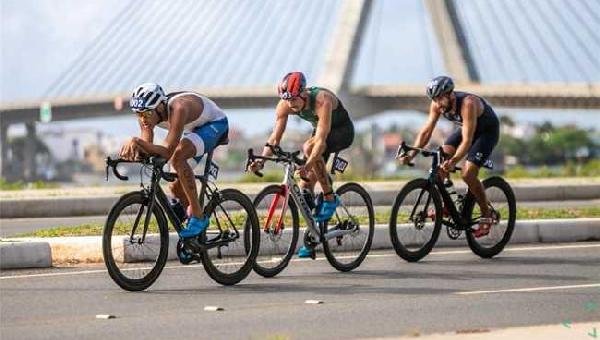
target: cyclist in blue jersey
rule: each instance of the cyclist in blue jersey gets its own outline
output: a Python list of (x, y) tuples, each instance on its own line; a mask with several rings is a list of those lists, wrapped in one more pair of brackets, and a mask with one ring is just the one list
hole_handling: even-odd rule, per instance
[[(479, 170), (488, 160), (499, 139), (499, 132), (500, 124), (497, 116), (491, 106), (483, 98), (466, 92), (454, 91), (454, 82), (450, 77), (440, 76), (433, 79), (428, 85), (426, 91), (427, 95), (431, 100), (428, 119), (416, 138), (415, 147), (421, 148), (428, 143), (438, 120), (442, 116), (460, 126), (460, 128), (448, 137), (443, 146), (444, 152), (450, 157), (441, 166), (444, 177), (462, 159), (467, 156), (466, 163), (462, 170), (462, 177), (475, 197), (480, 207), (482, 215), (478, 229), (474, 231), (474, 236), (481, 237), (488, 234), (492, 225), (497, 223), (482, 184), (478, 177)], [(404, 164), (409, 163), (416, 154), (412, 152), (399, 159)]]
[[(181, 237), (186, 238), (195, 237), (205, 231), (209, 223), (208, 217), (203, 215), (203, 210), (198, 200), (197, 189), (193, 169), (200, 161), (205, 153), (212, 151), (222, 139), (227, 138), (228, 130), (228, 121), (224, 112), (209, 98), (193, 92), (178, 92), (166, 94), (160, 86), (154, 83), (144, 83), (134, 89), (130, 102), (130, 106), (137, 116), (141, 132), (141, 137), (134, 137), (122, 146), (120, 153), (121, 158), (132, 160), (137, 158), (142, 154), (159, 156), (169, 160), (170, 165), (178, 175), (178, 179), (170, 185), (170, 189), (174, 196), (179, 199), (183, 207), (189, 205), (191, 213), (186, 226), (180, 233)], [(154, 130), (156, 126), (168, 130), (167, 136), (163, 145), (154, 144)], [(182, 213), (181, 220), (185, 219), (185, 213)]]

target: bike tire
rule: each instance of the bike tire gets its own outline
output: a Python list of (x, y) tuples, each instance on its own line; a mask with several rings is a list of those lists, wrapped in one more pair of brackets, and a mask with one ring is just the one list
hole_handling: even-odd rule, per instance
[[(469, 228), (466, 233), (468, 244), (471, 249), (474, 253), (482, 258), (492, 258), (501, 252), (509, 241), (513, 233), (516, 221), (516, 199), (513, 191), (511, 187), (503, 178), (496, 176), (485, 179), (482, 183), (486, 191), (491, 188), (496, 188), (502, 191), (507, 200), (508, 212), (508, 218), (506, 221), (506, 228), (499, 242), (490, 247), (486, 247), (481, 244), (481, 239), (477, 239), (473, 234), (472, 230)], [(473, 195), (469, 193), (469, 194), (465, 200), (465, 205), (464, 216), (469, 220), (471, 219), (474, 207), (477, 204)]]
[[(168, 223), (163, 212), (157, 203), (154, 205), (153, 214), (157, 222), (160, 242), (159, 253), (155, 263), (151, 270), (141, 278), (135, 279), (129, 278), (118, 266), (113, 253), (113, 232), (116, 222), (123, 211), (128, 207), (138, 203), (141, 206), (148, 207), (149, 199), (141, 192), (137, 191), (123, 195), (113, 206), (110, 211), (103, 229), (103, 240), (102, 244), (104, 261), (110, 276), (116, 284), (125, 290), (130, 291), (141, 291), (146, 289), (154, 283), (162, 271), (168, 259), (169, 234), (168, 229)], [(143, 227), (143, 224), (138, 227)], [(114, 241), (119, 242), (119, 240)]]
[[(213, 263), (213, 258), (206, 249), (201, 252), (202, 263), (208, 275), (214, 280), (220, 284), (225, 285), (233, 285), (239, 282), (248, 276), (252, 269), (258, 253), (260, 240), (257, 216), (251, 200), (244, 194), (238, 190), (234, 189), (224, 189), (212, 197), (205, 208), (205, 214), (213, 219), (216, 208), (224, 205), (228, 201), (233, 201), (240, 205), (244, 210), (245, 218), (244, 226), (237, 228), (245, 234), (250, 231), (252, 237), (242, 236), (243, 240), (246, 256), (240, 268), (232, 272), (223, 272), (218, 266)], [(248, 243), (247, 239), (249, 239), (250, 243), (248, 248)]]
[[(279, 261), (260, 261), (262, 257), (261, 251), (268, 251), (268, 242), (275, 243), (276, 239), (265, 230), (263, 225), (264, 221), (259, 218), (259, 232), (261, 237), (260, 244), (261, 249), (259, 250), (258, 255), (253, 268), (256, 273), (266, 278), (274, 277), (287, 267), (296, 250), (299, 234), (299, 217), (297, 208), (292, 199), (288, 198), (288, 208), (291, 215), (292, 222), (291, 227), (291, 238), (288, 246), (284, 245), (287, 248)], [(282, 189), (282, 185), (269, 185), (262, 190), (255, 198), (253, 204), (256, 210), (259, 208), (265, 199), (272, 195), (283, 195)], [(282, 240), (284, 235), (282, 235), (277, 241)], [(274, 220), (279, 216), (273, 216)], [(259, 215), (257, 211), (257, 217)]]
[[(430, 253), (438, 239), (441, 230), (442, 222), (442, 203), (441, 198), (435, 186), (431, 184), (428, 180), (420, 178), (412, 180), (405, 185), (398, 194), (393, 205), (390, 217), (389, 228), (391, 241), (397, 254), (403, 259), (409, 262), (416, 262)], [(412, 226), (402, 226), (398, 229), (398, 214), (401, 207), (409, 195), (415, 190), (420, 190), (428, 193), (432, 200), (435, 215), (433, 227), (433, 231), (430, 238), (420, 247), (416, 250), (409, 250), (408, 243), (411, 240), (401, 240), (398, 235), (398, 230), (404, 228), (412, 228)], [(416, 206), (410, 203), (409, 206)], [(415, 230), (419, 230), (415, 225)]]
[[(348, 262), (341, 261), (349, 256), (342, 251), (338, 253), (335, 248), (339, 241), (335, 239), (323, 242), (323, 251), (329, 263), (336, 269), (343, 272), (351, 271), (359, 266), (364, 260), (370, 250), (374, 234), (375, 222), (375, 216), (372, 201), (370, 196), (364, 188), (358, 184), (350, 182), (341, 186), (336, 190), (336, 194), (344, 201), (344, 196), (353, 193), (357, 195), (365, 206), (368, 216), (368, 221), (366, 224), (366, 229), (367, 233), (366, 237), (360, 246), (360, 250), (355, 258)], [(361, 241), (357, 238), (358, 234), (346, 234), (340, 238), (339, 243), (351, 241), (349, 242), (352, 244), (357, 240), (359, 244)], [(333, 218), (321, 225), (326, 232), (336, 219), (337, 211)], [(339, 221), (334, 228), (338, 228), (345, 221)], [(357, 223), (359, 228), (358, 231), (360, 234), (360, 225), (363, 223)], [(346, 255), (339, 256), (338, 254), (346, 254)], [(339, 209), (344, 207), (340, 205)], [(351, 248), (355, 247), (351, 244)], [(353, 196), (347, 197), (350, 199)]]

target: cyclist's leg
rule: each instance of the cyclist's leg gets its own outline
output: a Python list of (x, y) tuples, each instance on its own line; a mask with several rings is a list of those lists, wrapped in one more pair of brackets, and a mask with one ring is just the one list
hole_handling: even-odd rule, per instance
[[(456, 152), (456, 150), (460, 144), (462, 140), (462, 129), (458, 129), (452, 133), (445, 141), (443, 147), (442, 145), (443, 150), (447, 157), (452, 157)], [(447, 178), (450, 174), (440, 171), (440, 175), (442, 179)]]
[(332, 184), (326, 168), (326, 164), (331, 154), (334, 153), (339, 152), (349, 147), (352, 143), (354, 139), (354, 128), (352, 122), (344, 125), (333, 128), (332, 129), (326, 139), (326, 148), (322, 156), (322, 169), (319, 169), (322, 177), (320, 181), (324, 193), (331, 193), (330, 195), (326, 195), (325, 199), (330, 201), (334, 200)]
[[(313, 171), (309, 171), (306, 175), (307, 182), (303, 178), (299, 184), (302, 189), (307, 189), (313, 192), (318, 179), (317, 175)], [(314, 136), (311, 136), (303, 145), (303, 152), (306, 157), (311, 154), (312, 150), (314, 146)]]
[[(203, 213), (203, 209), (198, 202), (197, 188), (194, 176), (192, 164), (199, 164), (204, 154), (211, 152), (215, 149), (219, 140), (228, 130), (228, 120), (225, 118), (221, 120), (208, 123), (196, 128), (191, 132), (184, 133), (180, 146), (185, 143), (185, 145), (191, 145), (190, 151), (180, 155), (180, 158), (188, 157), (184, 159), (173, 159), (173, 162), (178, 161), (180, 169), (185, 173), (183, 177), (177, 169), (178, 175), (181, 180), (181, 186), (185, 192), (192, 211), (192, 215), (198, 217), (202, 217)], [(190, 179), (186, 179), (186, 175), (190, 175)]]
[(193, 158), (197, 153), (198, 145), (184, 135), (184, 137), (180, 142), (170, 160), (172, 166), (178, 175), (181, 189), (184, 193), (191, 210), (192, 216), (198, 218), (202, 217), (203, 211), (197, 199), (198, 196), (193, 169), (188, 162), (188, 159)]
[(492, 223), (490, 221), (492, 214), (490, 207), (490, 202), (486, 196), (485, 189), (478, 177), (479, 170), (488, 159), (490, 156), (498, 140), (498, 135), (492, 132), (487, 133), (483, 133), (476, 137), (469, 150), (466, 163), (463, 168), (462, 177), (471, 192), (474, 196), (480, 208), (482, 219), (480, 226), (488, 230)]
[(184, 190), (180, 179), (179, 178), (174, 181), (169, 183), (168, 187), (172, 195), (178, 199), (181, 203), (184, 208), (188, 206), (189, 204), (187, 197)]

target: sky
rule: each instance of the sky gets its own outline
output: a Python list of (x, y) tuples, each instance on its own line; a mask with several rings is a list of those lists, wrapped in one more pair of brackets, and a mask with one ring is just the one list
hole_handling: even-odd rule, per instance
[(1, 18), (0, 23), (1, 43), (0, 78), (2, 82), (0, 89), (2, 101), (6, 98), (11, 100), (41, 96), (50, 85), (52, 79), (56, 79), (60, 74), (84, 50), (86, 45), (103, 30), (117, 12), (121, 10), (126, 1), (114, 0), (1, 0), (0, 5)]
[[(85, 49), (88, 44), (101, 33), (111, 20), (128, 2), (123, 0), (0, 0), (1, 57), (0, 62), (0, 101), (39, 97), (43, 95), (51, 84)], [(388, 23), (385, 30), (371, 16), (366, 32), (366, 36), (357, 60), (359, 70), (354, 75), (353, 82), (372, 81), (372, 73), (385, 78), (375, 79), (385, 84), (394, 81), (388, 75), (401, 73), (404, 81), (415, 83), (424, 82), (426, 78), (443, 70), (433, 36), (425, 30), (419, 28), (430, 24), (423, 14), (425, 10), (422, 2), (413, 0), (401, 1), (379, 0), (372, 10)], [(497, 111), (511, 116), (521, 122), (539, 122), (549, 119), (558, 124), (576, 123), (582, 126), (600, 126), (600, 111), (579, 111), (575, 110), (559, 111), (510, 109)], [(125, 136), (137, 133), (137, 125), (131, 116), (119, 118), (86, 120), (71, 122), (60, 122), (38, 125), (38, 131), (59, 127), (107, 130), (118, 136)], [(242, 127), (249, 135), (263, 133), (271, 128), (271, 124), (256, 124), (257, 121), (268, 122), (273, 121), (273, 109), (259, 110), (231, 110), (227, 112), (234, 124)], [(388, 112), (357, 122), (359, 129), (375, 124), (385, 126), (394, 123), (407, 126), (421, 125), (425, 119), (424, 115), (414, 112)], [(419, 62), (410, 67), (394, 60), (393, 56), (406, 55), (416, 48), (419, 52)], [(409, 32), (402, 37), (415, 37), (414, 42), (399, 40), (394, 34), (399, 31)], [(381, 53), (381, 47), (389, 41), (395, 41), (391, 49), (385, 49), (391, 54)], [(395, 15), (400, 9), (407, 20), (396, 20)], [(292, 126), (306, 130), (306, 126), (293, 120)], [(11, 129), (11, 133), (20, 133), (22, 127), (16, 126)], [(387, 67), (391, 72), (383, 72)], [(426, 49), (432, 51), (423, 54)]]

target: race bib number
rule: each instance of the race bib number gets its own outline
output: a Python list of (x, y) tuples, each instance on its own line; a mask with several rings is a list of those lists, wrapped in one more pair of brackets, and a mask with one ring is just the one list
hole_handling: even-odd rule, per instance
[(490, 159), (488, 159), (484, 162), (483, 167), (490, 169), (493, 169), (493, 161)]
[(334, 158), (333, 162), (333, 166), (334, 170), (339, 172), (342, 173), (343, 173), (348, 165), (348, 161), (345, 160), (338, 156), (339, 157)]
[(209, 165), (208, 175), (216, 180), (218, 176), (219, 170), (219, 168), (217, 164), (211, 161)]

